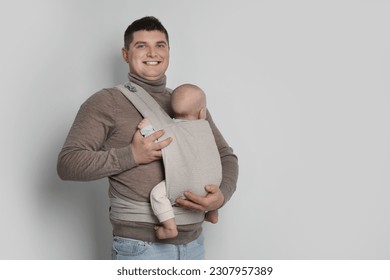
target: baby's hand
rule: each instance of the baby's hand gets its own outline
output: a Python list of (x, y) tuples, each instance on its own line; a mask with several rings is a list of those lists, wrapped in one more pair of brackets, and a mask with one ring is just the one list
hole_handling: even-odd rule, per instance
[(151, 123), (149, 119), (146, 118), (142, 120), (138, 125), (138, 129), (141, 129), (147, 126), (148, 125), (152, 124)]

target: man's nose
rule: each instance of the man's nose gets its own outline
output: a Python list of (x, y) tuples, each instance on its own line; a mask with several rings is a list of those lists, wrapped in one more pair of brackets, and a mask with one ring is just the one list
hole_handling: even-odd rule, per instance
[(151, 57), (154, 57), (156, 54), (155, 48), (153, 47), (149, 47), (148, 50), (147, 55)]

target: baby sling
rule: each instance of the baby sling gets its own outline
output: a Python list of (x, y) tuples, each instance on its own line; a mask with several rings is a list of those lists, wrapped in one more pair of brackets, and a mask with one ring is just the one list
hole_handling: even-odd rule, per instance
[[(206, 194), (204, 187), (209, 184), (213, 184), (219, 186), (222, 180), (222, 168), (219, 153), (209, 124), (206, 120), (184, 121), (177, 122), (173, 120), (149, 94), (141, 87), (135, 84), (128, 83), (116, 86), (124, 95), (136, 108), (144, 118), (148, 118), (151, 122), (155, 130), (163, 129), (165, 133), (158, 141), (171, 137), (175, 140), (172, 143), (162, 150), (163, 160), (165, 171), (165, 180), (168, 197), (172, 205), (175, 205), (175, 199), (183, 196), (183, 191), (189, 191), (202, 196)], [(111, 194), (111, 215), (115, 218), (124, 220), (156, 223), (158, 222), (151, 209), (150, 203), (135, 201), (131, 199), (117, 196)], [(204, 213), (192, 211), (178, 207), (173, 207), (177, 225), (196, 223), (204, 220)]]

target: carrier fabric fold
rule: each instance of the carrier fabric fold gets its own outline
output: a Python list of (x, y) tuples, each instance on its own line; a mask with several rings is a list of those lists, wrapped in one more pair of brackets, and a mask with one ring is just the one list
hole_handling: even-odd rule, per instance
[[(144, 118), (148, 118), (156, 130), (164, 129), (165, 133), (158, 141), (161, 141), (169, 137), (175, 139), (172, 143), (162, 150), (164, 167), (165, 167), (165, 178), (168, 198), (173, 206), (175, 203), (175, 199), (183, 196), (183, 192), (190, 191), (199, 195), (204, 195), (205, 191), (204, 187), (209, 184), (220, 185), (222, 178), (222, 168), (219, 153), (209, 124), (206, 120), (184, 121), (174, 121), (144, 89), (134, 84), (126, 83), (127, 84), (116, 86), (134, 105)], [(152, 222), (156, 221), (155, 217), (149, 217), (154, 214), (151, 209), (150, 203), (136, 203), (130, 199), (117, 196), (111, 198), (111, 214), (116, 218), (123, 220)], [(203, 221), (205, 214), (177, 207), (173, 207), (177, 224), (189, 224)]]

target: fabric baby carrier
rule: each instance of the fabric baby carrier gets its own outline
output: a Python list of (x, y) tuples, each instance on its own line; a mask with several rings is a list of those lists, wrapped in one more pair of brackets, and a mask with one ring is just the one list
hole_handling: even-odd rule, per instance
[[(162, 129), (166, 132), (158, 141), (161, 141), (171, 136), (175, 141), (162, 150), (162, 154), (165, 171), (165, 180), (167, 191), (167, 195), (172, 205), (175, 206), (175, 199), (183, 196), (183, 191), (190, 191), (198, 195), (204, 196), (206, 193), (204, 187), (209, 184), (213, 184), (219, 186), (222, 180), (222, 169), (220, 157), (209, 123), (205, 120), (183, 121), (178, 122), (172, 119), (150, 95), (141, 87), (135, 84), (128, 83), (116, 86), (131, 102), (141, 114), (144, 118), (148, 118), (156, 131)], [(159, 223), (151, 209), (150, 203), (135, 201), (128, 198), (113, 196), (111, 199), (111, 215), (115, 218), (126, 220)], [(195, 223), (203, 221), (204, 217), (204, 213), (190, 210), (178, 207), (173, 207), (177, 225)]]

